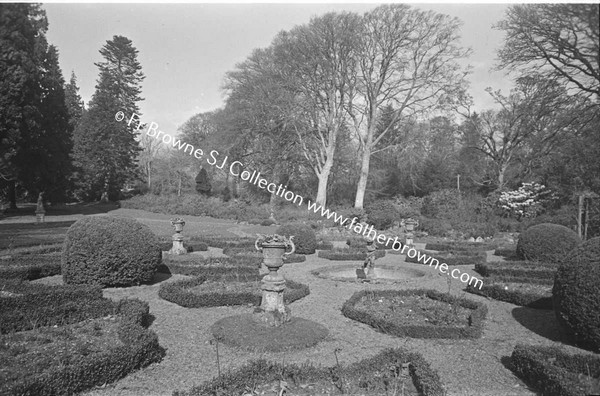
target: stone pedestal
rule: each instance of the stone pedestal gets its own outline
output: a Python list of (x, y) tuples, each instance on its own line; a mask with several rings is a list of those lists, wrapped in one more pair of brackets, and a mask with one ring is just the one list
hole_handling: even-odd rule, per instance
[(272, 327), (278, 327), (291, 320), (291, 310), (284, 303), (283, 294), (286, 287), (286, 282), (284, 278), (277, 270), (283, 265), (283, 258), (284, 254), (291, 254), (296, 249), (290, 239), (291, 252), (285, 253), (289, 244), (282, 242), (264, 242), (259, 245), (259, 241), (255, 243), (256, 249), (263, 252), (263, 261), (260, 273), (264, 273), (265, 269), (269, 272), (263, 278), (261, 283), (262, 297), (261, 304), (256, 313), (258, 320)]
[(184, 224), (185, 226), (185, 220), (178, 218), (171, 220), (171, 223), (175, 230), (175, 234), (173, 234), (172, 238), (173, 244), (172, 248), (169, 250), (169, 254), (180, 255), (187, 254), (187, 249), (184, 247), (183, 242), (184, 237), (181, 234)]
[(41, 192), (38, 197), (36, 211), (35, 210), (36, 218), (36, 223), (41, 224), (39, 223), (44, 223), (45, 215), (46, 212), (43, 203), (43, 192)]

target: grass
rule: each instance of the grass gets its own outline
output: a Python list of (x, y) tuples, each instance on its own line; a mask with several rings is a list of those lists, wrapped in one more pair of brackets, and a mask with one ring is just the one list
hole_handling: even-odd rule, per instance
[(223, 343), (255, 352), (278, 352), (311, 347), (324, 339), (330, 333), (325, 327), (315, 322), (305, 319), (292, 317), (291, 321), (277, 327), (270, 327), (262, 323), (253, 314), (247, 314), (227, 317), (216, 322), (211, 328), (213, 337)]

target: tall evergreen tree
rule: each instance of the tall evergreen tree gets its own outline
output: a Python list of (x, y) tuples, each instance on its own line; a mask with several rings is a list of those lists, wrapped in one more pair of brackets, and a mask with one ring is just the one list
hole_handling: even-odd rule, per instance
[(38, 192), (43, 191), (47, 193), (46, 197), (55, 200), (62, 200), (67, 189), (66, 181), (69, 168), (70, 134), (66, 109), (64, 102), (63, 78), (58, 63), (58, 54), (55, 47), (48, 45), (45, 36), (48, 24), (45, 13), (37, 4), (1, 4), (0, 12), (0, 161), (4, 170), (9, 169), (11, 176), (9, 183), (9, 195), (11, 206), (16, 207), (15, 184), (19, 185), (29, 195), (37, 196)]
[(80, 170), (78, 177), (82, 198), (97, 199), (102, 196), (113, 200), (118, 199), (119, 191), (126, 182), (134, 177), (136, 168), (136, 156), (140, 149), (136, 137), (138, 133), (135, 129), (137, 125), (133, 122), (129, 127), (125, 121), (119, 122), (115, 120), (115, 114), (121, 110), (129, 118), (133, 113), (140, 114), (137, 102), (141, 101), (141, 83), (145, 77), (141, 70), (141, 66), (137, 59), (138, 50), (134, 47), (131, 40), (122, 36), (114, 36), (100, 51), (105, 61), (96, 64), (100, 71), (95, 92), (89, 105), (89, 109), (82, 118), (75, 135), (75, 154), (76, 164)]
[(74, 72), (72, 72), (71, 77), (69, 83), (65, 85), (65, 102), (69, 115), (69, 122), (73, 130), (74, 131), (82, 116), (84, 111), (84, 103), (79, 93), (79, 88), (77, 84), (77, 80), (76, 76)]

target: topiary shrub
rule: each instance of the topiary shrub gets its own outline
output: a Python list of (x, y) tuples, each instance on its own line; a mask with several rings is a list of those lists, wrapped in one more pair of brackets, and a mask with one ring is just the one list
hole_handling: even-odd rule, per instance
[(64, 282), (68, 284), (94, 284), (104, 286), (123, 286), (138, 285), (143, 282), (151, 281), (161, 262), (161, 253), (159, 241), (149, 228), (133, 219), (117, 218), (105, 216), (83, 218), (72, 225), (67, 232), (63, 247), (61, 266)]
[(276, 234), (288, 236), (294, 236), (293, 242), (294, 242), (296, 248), (295, 252), (298, 254), (314, 254), (317, 245), (316, 235), (312, 227), (299, 223), (281, 226), (278, 230)]
[(376, 201), (365, 208), (367, 215), (367, 222), (377, 229), (384, 230), (393, 226), (395, 221), (400, 221), (400, 217), (399, 212), (395, 205), (390, 201)]
[(544, 223), (530, 227), (523, 232), (519, 238), (516, 251), (519, 258), (524, 260), (555, 261), (559, 260), (567, 253), (575, 248), (581, 241), (577, 234), (568, 228), (557, 224)]
[(554, 282), (553, 293), (553, 300), (555, 312), (559, 323), (564, 332), (573, 338), (577, 345), (600, 353), (600, 301), (598, 297), (600, 293), (600, 236), (587, 241), (579, 246), (563, 259), (559, 266)]

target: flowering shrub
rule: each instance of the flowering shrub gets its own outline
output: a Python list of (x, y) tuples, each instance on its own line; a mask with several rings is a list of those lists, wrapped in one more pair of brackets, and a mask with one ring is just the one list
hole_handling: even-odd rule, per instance
[(502, 192), (498, 200), (498, 204), (503, 211), (510, 217), (514, 217), (518, 219), (525, 218), (533, 218), (540, 214), (544, 209), (544, 204), (548, 203), (553, 198), (553, 194), (543, 185), (533, 182), (531, 183), (524, 183), (517, 190)]

